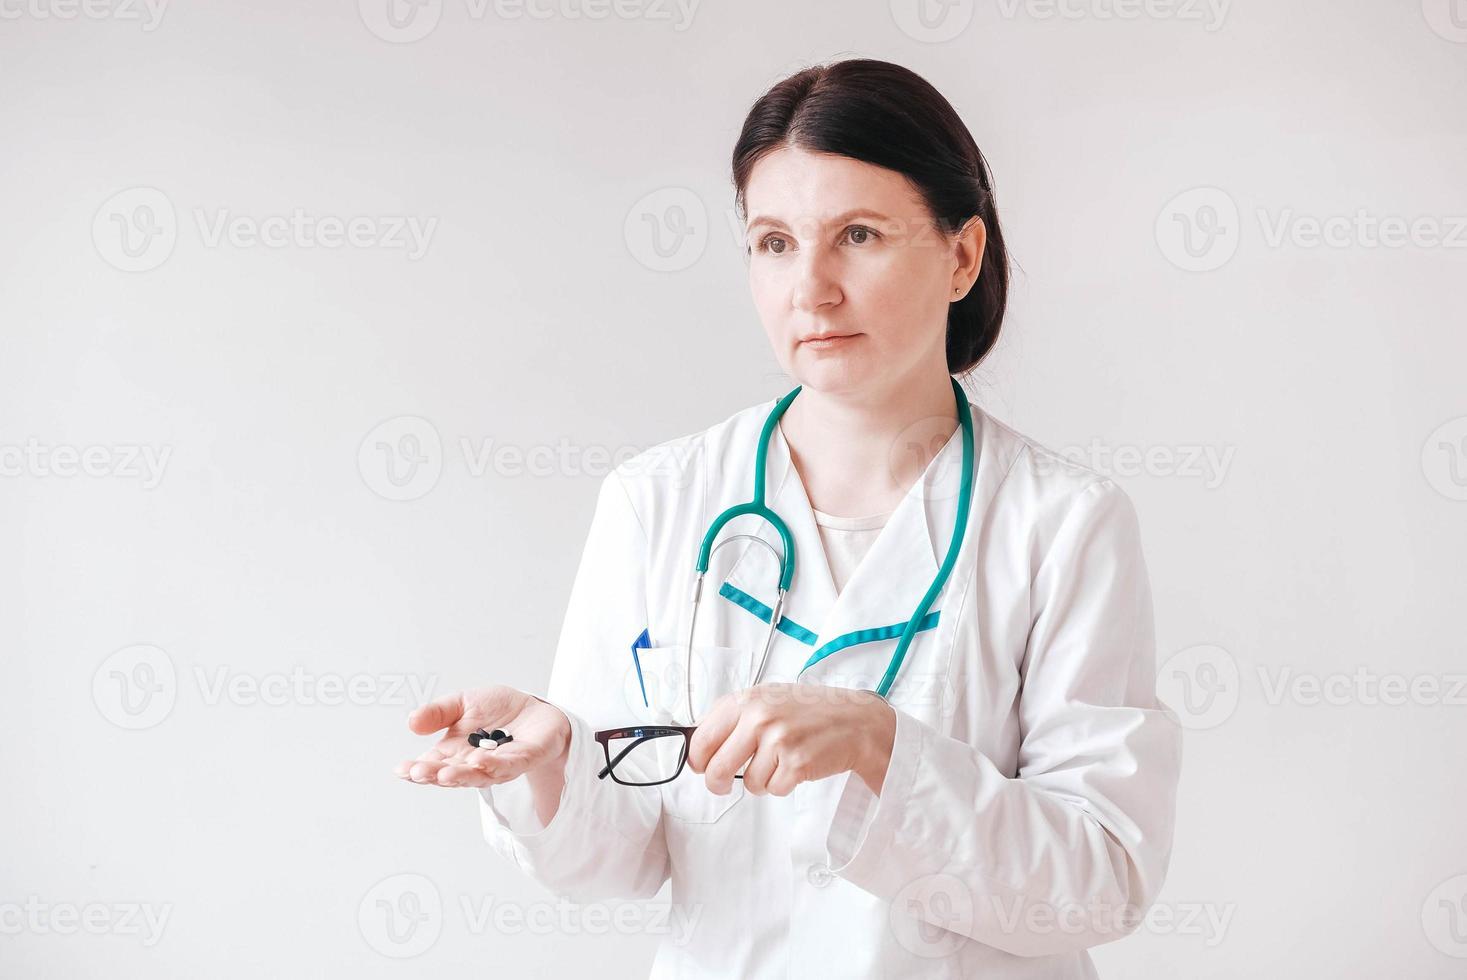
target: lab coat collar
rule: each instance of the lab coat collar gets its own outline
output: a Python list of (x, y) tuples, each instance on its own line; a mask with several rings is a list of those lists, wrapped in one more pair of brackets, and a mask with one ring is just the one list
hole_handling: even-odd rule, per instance
[[(860, 642), (856, 633), (904, 625), (935, 577), (950, 541), (957, 509), (962, 457), (961, 427), (956, 428), (901, 501), (842, 591), (837, 597), (809, 500), (782, 433), (777, 426), (771, 438), (767, 467), (769, 505), (788, 523), (796, 550), (796, 567), (784, 610), (785, 624), (774, 645), (786, 665), (794, 652), (804, 668), (799, 679), (820, 683), (820, 677), (842, 676), (851, 660), (840, 652)], [(778, 572), (766, 548), (747, 544), (726, 578), (726, 584), (769, 608), (773, 603)], [(977, 467), (969, 528), (962, 553), (972, 554), (971, 540), (1000, 478), (983, 451), (986, 417), (973, 406), (974, 448)], [(962, 594), (970, 564), (960, 561), (932, 608), (940, 620), (947, 598)], [(779, 549), (779, 535), (762, 521), (753, 532)], [(882, 668), (896, 644), (882, 641)], [(773, 653), (765, 680), (794, 678), (775, 674)], [(727, 615), (756, 615), (732, 607)], [(757, 448), (757, 431), (751, 441), (749, 460)], [(756, 414), (755, 425), (761, 425), (768, 411)], [(925, 634), (917, 634), (914, 648)]]

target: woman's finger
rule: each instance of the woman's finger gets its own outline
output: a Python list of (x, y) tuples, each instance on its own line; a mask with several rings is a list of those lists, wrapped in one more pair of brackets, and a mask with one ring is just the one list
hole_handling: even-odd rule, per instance
[(723, 796), (733, 790), (734, 773), (739, 772), (739, 767), (750, 760), (759, 749), (759, 734), (752, 725), (739, 724), (708, 761), (703, 777), (708, 784), (708, 791)]
[(408, 717), (408, 726), (415, 734), (426, 735), (451, 726), (462, 718), (464, 711), (462, 693), (454, 693), (434, 700), (415, 709)]
[(436, 782), (437, 772), (449, 763), (441, 760), (419, 760), (413, 763), (409, 771), (409, 778), (415, 782)]
[(494, 785), (505, 780), (493, 778), (477, 768), (463, 765), (447, 765), (437, 772), (436, 785), (451, 788), (480, 788)]
[(777, 759), (775, 768), (767, 783), (767, 790), (770, 795), (782, 797), (788, 796), (800, 783), (799, 775), (790, 766), (781, 764)]
[(531, 755), (525, 752), (490, 751), (477, 750), (463, 759), (451, 761), (438, 771), (436, 778), (440, 785), (485, 786), (505, 782), (518, 777), (531, 767)]
[(758, 795), (762, 795), (768, 792), (768, 784), (777, 766), (777, 756), (773, 748), (761, 748), (755, 752), (754, 756), (745, 769), (742, 780), (746, 791)]
[(411, 778), (411, 770), (417, 763), (432, 762), (441, 762), (446, 760), (447, 756), (440, 747), (435, 746), (426, 750), (415, 759), (400, 761), (394, 768), (394, 772), (399, 776), (405, 778)]
[(741, 704), (734, 694), (721, 696), (709, 710), (708, 714), (697, 727), (690, 742), (687, 763), (697, 773), (703, 773), (711, 759), (738, 723), (741, 712)]

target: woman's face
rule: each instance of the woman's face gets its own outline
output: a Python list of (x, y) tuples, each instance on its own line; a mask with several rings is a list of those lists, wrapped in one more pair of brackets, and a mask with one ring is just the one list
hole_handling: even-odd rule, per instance
[(949, 304), (967, 293), (976, 275), (983, 248), (983, 223), (975, 218), (959, 237), (944, 238), (919, 194), (900, 173), (846, 157), (785, 147), (768, 154), (755, 165), (745, 189), (750, 286), (757, 310), (781, 367), (801, 384), (820, 392), (880, 394), (913, 379), (946, 374), (945, 334)]

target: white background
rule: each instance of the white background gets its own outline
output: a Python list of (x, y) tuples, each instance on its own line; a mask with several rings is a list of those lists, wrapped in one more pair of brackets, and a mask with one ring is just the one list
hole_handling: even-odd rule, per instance
[[(969, 386), (976, 400), (1020, 431), (1118, 478), (1139, 509), (1155, 596), (1161, 688), (1189, 725), (1174, 860), (1157, 912), (1138, 935), (1095, 952), (1104, 977), (1459, 976), (1467, 963), (1464, 690), (1463, 555), (1467, 548), (1467, 342), (1460, 308), (1467, 257), (1467, 2), (1118, 3), (1114, 0), (937, 5), (761, 2), (636, 6), (596, 19), (570, 0), (528, 9), (434, 0), (387, 20), (386, 0), (70, 6), (67, 0), (0, 0), (0, 637), (0, 825), (0, 975), (413, 977), (455, 968), (509, 975), (644, 977), (659, 920), (596, 935), (481, 843), (473, 794), (403, 784), (390, 768), (424, 747), (402, 724), (417, 696), (496, 681), (541, 692), (605, 458), (697, 430), (787, 389), (755, 317), (730, 216), (729, 157), (746, 109), (776, 79), (816, 61), (867, 55), (911, 66), (952, 100), (990, 161), (1016, 277), (1002, 344)], [(363, 220), (360, 243), (326, 247), (302, 231), (271, 247), (239, 236), (298, 211), (305, 222)], [(1371, 247), (1370, 222), (1417, 222), (1408, 244)], [(431, 231), (420, 254), (390, 228), (408, 217)], [(1401, 704), (1381, 701), (1383, 677), (1418, 686)], [(1343, 216), (1332, 245), (1313, 242), (1309, 224)], [(545, 924), (549, 934), (492, 915), (499, 903)]]

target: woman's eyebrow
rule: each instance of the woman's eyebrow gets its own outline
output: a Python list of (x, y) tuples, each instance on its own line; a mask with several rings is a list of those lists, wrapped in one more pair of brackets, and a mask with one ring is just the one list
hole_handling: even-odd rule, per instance
[[(887, 216), (880, 212), (864, 208), (859, 208), (848, 211), (830, 219), (825, 223), (832, 224), (840, 224), (859, 217), (872, 218), (878, 220), (889, 220)], [(747, 225), (749, 230), (761, 225), (768, 225), (781, 228), (787, 227), (781, 219), (770, 215), (753, 215)]]

